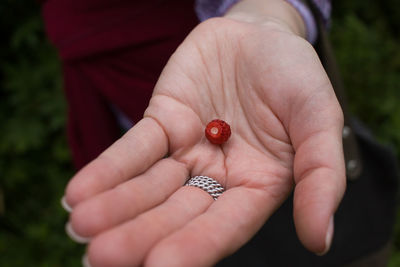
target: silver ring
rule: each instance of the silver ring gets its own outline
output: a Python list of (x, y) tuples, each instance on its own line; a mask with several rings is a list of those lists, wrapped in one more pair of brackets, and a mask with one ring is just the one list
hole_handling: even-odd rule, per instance
[(214, 200), (218, 200), (216, 199), (226, 190), (221, 186), (223, 185), (219, 184), (216, 180), (207, 176), (195, 176), (191, 178), (186, 182), (185, 186), (192, 186), (197, 187), (204, 190), (212, 196)]

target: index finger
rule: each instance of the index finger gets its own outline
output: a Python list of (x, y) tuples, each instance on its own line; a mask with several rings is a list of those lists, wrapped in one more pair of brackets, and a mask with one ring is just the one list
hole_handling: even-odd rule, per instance
[(66, 192), (66, 201), (72, 207), (88, 198), (92, 196), (110, 189), (123, 182), (145, 171), (158, 160), (167, 154), (168, 150), (168, 138), (160, 124), (154, 119), (150, 117), (146, 117), (141, 120), (122, 137), (100, 155), (81, 170), (72, 178), (67, 187)]

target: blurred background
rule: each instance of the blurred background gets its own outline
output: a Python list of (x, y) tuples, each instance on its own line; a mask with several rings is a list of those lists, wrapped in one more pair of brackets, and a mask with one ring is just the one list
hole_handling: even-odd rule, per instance
[[(40, 14), (40, 7), (34, 0), (2, 0), (0, 4), (0, 25), (2, 40), (0, 44), (0, 266), (79, 266), (84, 247), (73, 243), (64, 233), (64, 225), (67, 220), (67, 214), (61, 209), (60, 202), (64, 188), (74, 171), (72, 165), (65, 136), (66, 106), (62, 89), (62, 80), (59, 63), (56, 52), (46, 39)], [(396, 0), (383, 0), (379, 1), (365, 0), (334, 0), (334, 4), (331, 37), (347, 89), (352, 112), (368, 125), (380, 142), (392, 146), (399, 158), (400, 150), (400, 7)], [(389, 267), (400, 266), (400, 210), (393, 237), (394, 245)]]

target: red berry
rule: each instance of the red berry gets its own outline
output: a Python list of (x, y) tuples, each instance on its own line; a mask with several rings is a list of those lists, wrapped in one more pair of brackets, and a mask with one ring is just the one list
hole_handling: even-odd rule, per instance
[(231, 134), (230, 126), (225, 121), (216, 119), (208, 123), (205, 130), (205, 134), (207, 138), (211, 143), (216, 144), (222, 144), (226, 142), (229, 138)]

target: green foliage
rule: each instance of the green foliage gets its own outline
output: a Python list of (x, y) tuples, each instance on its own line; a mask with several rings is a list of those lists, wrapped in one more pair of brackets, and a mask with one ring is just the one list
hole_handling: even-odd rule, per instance
[(334, 23), (332, 38), (337, 49), (337, 58), (340, 65), (347, 89), (351, 109), (358, 117), (368, 125), (379, 139), (384, 142), (396, 146), (398, 155), (400, 155), (400, 106), (399, 104), (400, 96), (399, 84), (400, 86), (400, 54), (398, 53), (399, 41), (390, 37), (390, 31), (378, 30), (384, 24), (377, 19), (376, 23), (367, 24), (350, 13)]
[[(64, 186), (73, 173), (65, 136), (65, 107), (59, 61), (55, 52), (44, 36), (43, 27), (38, 4), (31, 0), (23, 1), (3, 0), (0, 6), (0, 24), (3, 40), (0, 45), (0, 186), (4, 194), (5, 210), (1, 215), (1, 198), (0, 203), (0, 266), (78, 266), (83, 249), (68, 239), (64, 233), (64, 225), (68, 216), (60, 207), (59, 200), (63, 194)], [(345, 1), (336, 0), (331, 35), (347, 89), (352, 111), (368, 125), (379, 139), (388, 144), (392, 144), (400, 155), (400, 70), (399, 38), (397, 39), (400, 27), (400, 7), (395, 0), (375, 1), (371, 0)], [(390, 263), (391, 267), (400, 266), (400, 223), (396, 227), (394, 252)]]
[[(3, 32), (6, 40), (2, 42), (0, 56), (1, 83), (0, 88), (0, 184), (4, 195), (5, 210), (0, 216), (0, 266), (78, 266), (83, 249), (66, 238), (63, 230), (67, 217), (59, 204), (59, 200), (63, 194), (65, 184), (72, 174), (69, 152), (67, 148), (65, 134), (65, 102), (62, 91), (59, 60), (54, 50), (44, 37), (43, 28), (38, 6), (24, 6), (10, 1), (3, 4), (0, 9), (2, 15), (2, 26), (6, 25)], [(13, 7), (21, 10), (20, 16), (11, 16)]]
[[(377, 1), (368, 0), (364, 1), (346, 1), (334, 1), (335, 5), (331, 37), (336, 51), (336, 55), (347, 90), (351, 111), (366, 124), (380, 141), (393, 147), (398, 157), (400, 156), (400, 57), (399, 51), (400, 45), (399, 35), (400, 23), (400, 7), (393, 0)], [(400, 211), (399, 209), (395, 227), (393, 253), (389, 263), (390, 267), (400, 266)]]

